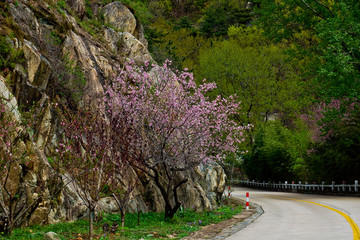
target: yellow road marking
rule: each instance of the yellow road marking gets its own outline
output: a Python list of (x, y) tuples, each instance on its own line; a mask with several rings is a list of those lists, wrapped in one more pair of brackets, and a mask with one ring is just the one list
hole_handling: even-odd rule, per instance
[(279, 197), (273, 196), (274, 198), (278, 198), (290, 200), (299, 201), (313, 204), (324, 207), (335, 212), (336, 212), (345, 218), (350, 225), (352, 229), (353, 233), (353, 240), (360, 240), (360, 233), (359, 228), (352, 218), (346, 214), (334, 208), (321, 204), (314, 202), (303, 200), (288, 198)]

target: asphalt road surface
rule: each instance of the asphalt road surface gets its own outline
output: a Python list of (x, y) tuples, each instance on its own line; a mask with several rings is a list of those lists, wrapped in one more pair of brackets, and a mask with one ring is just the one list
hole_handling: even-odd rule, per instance
[(359, 234), (360, 218), (360, 198), (352, 197), (328, 196), (304, 194), (280, 192), (273, 192), (243, 188), (234, 188), (231, 196), (246, 200), (246, 192), (249, 192), (250, 197), (250, 201), (261, 205), (265, 213), (244, 229), (225, 239), (230, 240), (240, 239), (245, 240), (306, 240), (360, 240)]

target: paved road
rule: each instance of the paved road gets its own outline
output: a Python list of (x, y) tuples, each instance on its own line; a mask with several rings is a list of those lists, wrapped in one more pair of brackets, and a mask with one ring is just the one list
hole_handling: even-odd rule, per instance
[(240, 239), (243, 240), (341, 240), (360, 240), (359, 234), (360, 218), (360, 198), (350, 197), (325, 196), (317, 195), (264, 191), (245, 188), (234, 188), (233, 197), (238, 197), (245, 200), (245, 192), (250, 192), (250, 203), (254, 202), (262, 206), (264, 214), (251, 224), (244, 229), (225, 239), (230, 240)]

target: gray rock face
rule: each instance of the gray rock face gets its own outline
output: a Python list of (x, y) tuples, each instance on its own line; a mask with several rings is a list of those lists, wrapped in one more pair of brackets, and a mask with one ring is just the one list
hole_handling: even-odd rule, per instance
[[(213, 209), (217, 207), (217, 202), (220, 200), (225, 188), (226, 175), (222, 167), (216, 163), (210, 164), (202, 164), (196, 167), (193, 171), (185, 173), (181, 173), (181, 178), (187, 178), (189, 181), (178, 189), (178, 195), (183, 207), (188, 208), (194, 208), (197, 210)], [(154, 183), (150, 181), (146, 186), (145, 191), (146, 200), (150, 199), (154, 200), (146, 203), (149, 205), (150, 210), (161, 212), (164, 211), (164, 200), (162, 199), (161, 192)]]
[(6, 81), (1, 75), (0, 77), (0, 97), (6, 99), (5, 104), (6, 111), (14, 115), (14, 118), (18, 121), (20, 121), (21, 116), (19, 111), (18, 108), (17, 100), (16, 99), (11, 92), (7, 87), (5, 84), (5, 80)]
[(154, 62), (146, 47), (137, 39), (134, 36), (127, 32), (124, 32), (119, 34), (120, 38), (119, 42), (120, 48), (120, 52), (122, 52), (124, 57), (130, 59), (131, 59), (135, 61), (135, 63), (140, 64), (144, 62)]
[(131, 12), (125, 5), (120, 2), (114, 2), (108, 4), (103, 8), (103, 12), (105, 20), (105, 22), (111, 25), (115, 28), (123, 32), (127, 32), (131, 34), (133, 34), (136, 28), (136, 20), (134, 16)]
[(14, 4), (10, 4), (10, 12), (15, 21), (25, 33), (32, 33), (40, 38), (42, 37), (42, 30), (39, 23), (37, 18), (35, 16), (34, 12), (26, 5), (19, 1), (16, 7)]
[(138, 21), (136, 27), (134, 34), (133, 34), (135, 38), (137, 38), (147, 49), (148, 47), (148, 41), (146, 40), (143, 26)]
[(50, 63), (44, 56), (40, 54), (36, 47), (30, 42), (24, 39), (23, 48), (24, 56), (26, 60), (27, 66), (28, 79), (27, 84), (28, 86), (38, 90), (39, 93), (44, 92), (46, 89), (51, 75), (53, 71)]
[[(143, 29), (129, 9), (120, 2), (114, 2), (106, 5), (98, 11), (104, 13), (105, 22), (124, 32), (119, 32), (104, 26), (104, 35), (99, 39), (90, 35), (76, 22), (75, 17), (66, 12), (60, 14), (56, 9), (50, 8), (45, 1), (31, 1), (32, 7), (29, 1), (18, 1), (17, 5), (9, 3), (11, 16), (18, 25), (23, 37), (12, 39), (12, 47), (23, 51), (24, 63), (16, 65), (10, 74), (13, 84), (9, 88), (4, 78), (0, 76), (0, 95), (8, 99), (7, 103), (8, 111), (13, 113), (16, 119), (20, 120), (20, 114), (17, 109), (19, 104), (29, 107), (28, 102), (36, 104), (40, 114), (35, 131), (28, 142), (22, 142), (19, 147), (19, 151), (26, 148), (31, 149), (31, 153), (26, 159), (27, 164), (19, 167), (11, 173), (12, 178), (11, 185), (12, 191), (18, 192), (20, 197), (19, 207), (37, 201), (39, 194), (44, 194), (44, 198), (29, 213), (24, 215), (21, 225), (54, 223), (65, 220), (74, 220), (88, 216), (87, 209), (76, 190), (76, 185), (72, 182), (58, 192), (56, 181), (58, 176), (52, 169), (48, 161), (54, 154), (56, 142), (62, 135), (58, 117), (54, 110), (53, 103), (66, 105), (69, 101), (63, 97), (64, 93), (71, 95), (82, 93), (77, 102), (73, 103), (72, 108), (80, 108), (86, 103), (93, 103), (94, 110), (101, 111), (102, 107), (99, 96), (104, 93), (103, 87), (104, 83), (111, 80), (116, 69), (116, 65), (123, 63), (125, 59), (133, 59), (138, 65), (146, 62), (155, 63), (148, 51)], [(184, 176), (190, 180), (178, 190), (184, 206), (190, 208), (194, 206), (197, 210), (216, 208), (216, 198), (223, 192), (225, 185), (225, 173), (219, 165), (202, 165)], [(136, 182), (135, 189), (131, 192), (129, 204), (129, 211), (135, 212), (140, 211), (145, 212), (149, 210), (164, 211), (164, 202), (159, 190), (151, 180), (140, 181), (141, 176), (134, 170), (127, 170), (126, 179), (120, 181), (119, 188), (125, 189), (129, 182)], [(104, 198), (99, 203), (96, 211), (117, 212), (117, 206), (112, 198)], [(85, 10), (84, 0), (67, 0), (67, 4), (73, 9), (75, 14), (82, 18)], [(45, 183), (45, 187), (39, 188), (40, 183)], [(64, 90), (60, 95), (59, 89)], [(79, 85), (79, 81), (85, 82)]]
[(83, 0), (66, 0), (67, 5), (74, 11), (75, 11), (77, 15), (81, 18), (84, 16), (85, 10), (85, 1)]

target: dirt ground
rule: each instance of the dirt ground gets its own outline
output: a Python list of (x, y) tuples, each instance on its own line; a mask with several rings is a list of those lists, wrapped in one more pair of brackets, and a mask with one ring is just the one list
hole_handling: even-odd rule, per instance
[[(236, 224), (242, 222), (246, 219), (250, 217), (255, 213), (255, 209), (251, 206), (249, 210), (245, 210), (245, 207), (244, 208), (242, 212), (238, 214), (233, 216), (233, 218), (226, 220), (216, 224), (212, 224), (207, 226), (205, 226), (200, 230), (193, 233), (187, 237), (181, 239), (185, 240), (189, 240), (198, 239), (196, 240), (205, 239), (211, 239), (217, 236), (224, 230), (231, 227)], [(232, 201), (236, 201), (238, 205), (239, 204), (245, 206), (245, 205), (245, 202), (241, 200), (237, 199), (232, 199)]]

